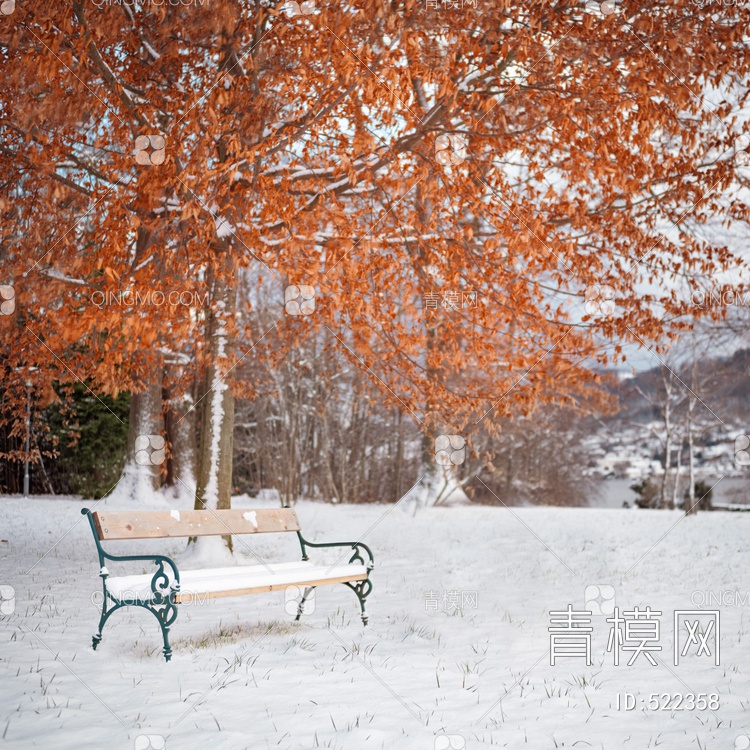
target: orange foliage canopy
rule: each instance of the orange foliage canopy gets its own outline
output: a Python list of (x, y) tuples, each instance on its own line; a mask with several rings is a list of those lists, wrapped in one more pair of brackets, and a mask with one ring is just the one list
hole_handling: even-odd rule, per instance
[[(679, 282), (716, 273), (733, 261), (728, 249), (704, 239), (699, 228), (717, 214), (747, 220), (747, 206), (727, 203), (722, 194), (738, 177), (732, 150), (737, 134), (732, 114), (746, 99), (750, 56), (742, 35), (750, 25), (750, 8), (720, 5), (699, 8), (692, 2), (598, 4), (496, 0), (461, 5), (376, 0), (296, 3), (196, 0), (191, 4), (25, 0), (0, 19), (0, 100), (1, 205), (0, 283), (14, 288), (15, 311), (0, 317), (0, 340), (6, 385), (26, 376), (18, 368), (37, 365), (39, 382), (84, 380), (103, 392), (143, 387), (154, 359), (202, 360), (207, 353), (201, 306), (92, 304), (115, 292), (208, 293), (216, 315), (216, 279), (238, 290), (240, 277), (263, 276), (278, 288), (273, 332), (251, 323), (244, 300), (224, 315), (237, 346), (221, 355), (235, 362), (263, 335), (251, 358), (316, 331), (374, 377), (388, 398), (427, 424), (442, 419), (457, 427), (574, 394), (592, 379), (591, 363), (613, 361), (625, 341), (656, 341), (690, 309)], [(308, 316), (284, 313), (283, 289), (288, 283), (315, 287), (315, 311)]]

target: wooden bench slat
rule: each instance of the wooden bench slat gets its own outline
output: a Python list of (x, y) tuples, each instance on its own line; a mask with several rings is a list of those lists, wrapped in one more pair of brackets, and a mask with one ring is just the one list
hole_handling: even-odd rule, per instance
[(169, 511), (97, 511), (92, 514), (100, 541), (112, 540), (205, 536), (236, 534), (295, 532), (301, 529), (295, 510), (291, 508), (270, 509), (191, 510)]
[[(239, 596), (248, 594), (265, 593), (287, 589), (290, 583), (282, 584), (267, 584), (259, 586), (207, 592), (180, 592), (175, 595), (175, 601), (179, 603), (190, 602), (194, 600), (202, 601), (208, 599)], [(314, 587), (331, 584), (367, 580), (367, 572), (359, 574), (353, 574), (332, 578), (321, 578), (295, 582), (295, 586), (306, 587)]]

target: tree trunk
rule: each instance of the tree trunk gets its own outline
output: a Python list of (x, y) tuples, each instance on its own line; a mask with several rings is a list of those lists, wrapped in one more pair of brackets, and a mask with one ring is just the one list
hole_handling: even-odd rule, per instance
[(151, 381), (147, 388), (141, 392), (131, 394), (128, 434), (127, 460), (117, 487), (113, 494), (121, 501), (128, 502), (139, 500), (148, 500), (161, 485), (162, 471), (166, 458), (164, 447), (164, 422), (162, 408), (162, 392), (163, 372), (160, 365), (154, 368)]
[(698, 509), (695, 500), (695, 482), (694, 459), (694, 440), (692, 420), (692, 408), (688, 420), (688, 451), (689, 479), (688, 495), (685, 504), (687, 513), (697, 513)]
[(328, 498), (330, 502), (337, 503), (343, 502), (342, 494), (337, 486), (332, 467), (332, 461), (335, 459), (330, 440), (329, 423), (329, 415), (324, 413), (321, 421), (322, 445), (324, 458), (325, 476), (328, 489)]
[(396, 459), (395, 486), (394, 499), (400, 499), (402, 494), (403, 478), (404, 446), (402, 420), (402, 413), (400, 409), (396, 411)]
[(682, 466), (682, 447), (683, 437), (680, 433), (677, 451), (677, 460), (674, 481), (672, 492), (672, 498), (670, 506), (670, 509), (674, 509), (677, 505), (678, 501), (677, 502), (679, 488), (681, 468)]
[(689, 464), (689, 481), (688, 496), (686, 502), (686, 513), (697, 513), (699, 509), (695, 497), (694, 445), (694, 431), (693, 427), (694, 411), (697, 400), (695, 393), (698, 387), (697, 378), (697, 360), (695, 346), (695, 341), (693, 338), (692, 345), (691, 382), (690, 390), (691, 394), (688, 398), (687, 428), (688, 434)]
[(667, 434), (665, 442), (665, 456), (663, 464), (663, 475), (660, 489), (659, 508), (667, 508), (667, 503), (668, 481), (671, 468), (671, 435)]
[[(234, 314), (235, 295), (226, 278), (217, 274), (214, 280), (213, 305), (207, 321), (207, 330), (209, 359), (205, 376), (206, 391), (200, 403), (201, 413), (201, 429), (198, 478), (195, 499), (195, 509), (229, 509), (231, 505), (234, 411), (234, 398), (230, 385), (233, 342), (228, 325)], [(199, 537), (195, 542), (201, 553), (214, 547), (215, 537)], [(231, 535), (221, 537), (230, 553), (232, 549)]]
[(186, 394), (179, 398), (170, 400), (168, 408), (165, 413), (165, 425), (170, 452), (167, 464), (166, 485), (171, 487), (176, 498), (194, 500), (196, 491), (197, 456), (196, 433), (196, 411), (192, 396)]

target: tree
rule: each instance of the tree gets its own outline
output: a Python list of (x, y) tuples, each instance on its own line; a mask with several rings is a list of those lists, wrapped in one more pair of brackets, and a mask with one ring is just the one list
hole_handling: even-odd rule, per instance
[[(530, 418), (521, 418), (503, 423), (500, 435), (493, 437), (485, 433), (480, 436), (486, 459), (478, 468), (478, 480), (471, 483), (471, 497), (487, 503), (504, 505), (543, 504), (577, 506), (590, 504), (596, 489), (592, 481), (586, 475), (588, 452), (582, 438), (589, 433), (579, 416), (585, 409), (560, 408), (553, 405), (537, 410)], [(589, 405), (585, 411), (611, 411), (613, 404), (599, 402)]]
[[(717, 401), (709, 397), (717, 391), (721, 383), (721, 373), (714, 367), (706, 368), (704, 364), (709, 361), (714, 350), (715, 340), (707, 330), (692, 330), (689, 335), (680, 340), (687, 344), (688, 351), (683, 369), (683, 378), (680, 383), (685, 392), (685, 409), (682, 442), (687, 442), (688, 458), (688, 485), (684, 494), (684, 509), (687, 515), (697, 513), (699, 509), (711, 509), (711, 487), (701, 480), (697, 480), (695, 472), (695, 450), (696, 438), (702, 436), (708, 429), (715, 428), (721, 423), (721, 419), (708, 404)], [(673, 496), (676, 503), (677, 495), (677, 477)]]
[(86, 497), (100, 497), (112, 489), (122, 469), (127, 432), (123, 423), (128, 411), (127, 393), (121, 393), (116, 400), (104, 395), (98, 399), (92, 396), (80, 383), (71, 388), (72, 394), (62, 394), (64, 398), (48, 407), (42, 417), (50, 432), (38, 440), (39, 449), (44, 455), (43, 463), (37, 462), (41, 470), (47, 464), (52, 479), (57, 484), (63, 494), (80, 494)]
[[(679, 386), (680, 380), (675, 371), (676, 365), (672, 366), (664, 363), (659, 370), (660, 380), (657, 393), (650, 395), (637, 386), (636, 389), (651, 406), (661, 423), (657, 429), (650, 428), (662, 447), (662, 476), (660, 484), (658, 507), (673, 509), (679, 478), (682, 450), (682, 435), (679, 431), (679, 423), (676, 414), (689, 395)], [(673, 490), (670, 498), (669, 485), (672, 468), (672, 455), (676, 444), (677, 450), (677, 466), (673, 482)]]
[[(686, 270), (710, 275), (733, 261), (729, 250), (700, 236), (699, 226), (721, 208), (728, 222), (747, 218), (746, 205), (723, 205), (718, 197), (739, 179), (732, 156), (736, 106), (746, 103), (750, 56), (743, 37), (750, 10), (735, 5), (709, 15), (686, 0), (659, 6), (624, 1), (611, 16), (587, 12), (577, 4), (512, 4), (501, 0), (478, 11), (437, 12), (415, 2), (347, 1), (323, 7), (215, 0), (202, 6), (28, 2), (3, 19), (0, 40), (5, 73), (0, 83), (4, 221), (0, 273), (17, 300), (15, 312), (0, 321), (7, 368), (33, 362), (49, 381), (85, 380), (96, 393), (146, 390), (168, 356), (194, 359), (205, 387), (196, 402), (202, 427), (196, 504), (217, 507), (229, 504), (233, 399), (240, 391), (252, 397), (253, 384), (238, 382), (235, 364), (247, 356), (268, 359), (316, 329), (378, 384), (384, 400), (414, 418), (429, 436), (488, 428), (511, 413), (527, 414), (552, 399), (571, 404), (594, 378), (590, 364), (621, 358), (624, 341), (659, 341), (687, 309), (669, 284)], [(271, 277), (279, 289), (315, 288), (313, 314), (280, 314), (271, 330), (254, 330), (238, 291), (243, 273)], [(93, 292), (208, 292), (205, 306), (90, 305)]]

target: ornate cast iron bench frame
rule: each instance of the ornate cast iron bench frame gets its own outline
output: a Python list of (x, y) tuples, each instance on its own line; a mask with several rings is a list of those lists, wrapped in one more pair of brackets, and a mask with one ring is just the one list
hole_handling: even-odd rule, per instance
[[(134, 555), (112, 555), (103, 549), (101, 541), (116, 539), (166, 538), (254, 533), (296, 532), (302, 553), (301, 562), (309, 562), (308, 548), (350, 547), (353, 551), (348, 563), (365, 567), (365, 572), (357, 575), (311, 581), (303, 579), (276, 585), (264, 585), (252, 590), (225, 589), (203, 593), (207, 597), (236, 596), (278, 590), (293, 585), (304, 586), (304, 592), (298, 606), (295, 622), (300, 620), (306, 600), (318, 585), (342, 583), (354, 592), (359, 602), (363, 624), (367, 626), (366, 600), (373, 588), (368, 576), (374, 567), (373, 554), (368, 546), (360, 542), (341, 542), (313, 543), (303, 538), (295, 510), (288, 508), (279, 509), (198, 511), (114, 511), (95, 512), (83, 507), (81, 513), (87, 516), (93, 533), (99, 560), (103, 596), (101, 616), (96, 634), (91, 638), (94, 651), (101, 641), (104, 626), (111, 615), (122, 607), (133, 606), (144, 608), (155, 616), (160, 626), (163, 638), (163, 652), (167, 663), (171, 658), (172, 652), (169, 642), (169, 631), (177, 617), (180, 600), (180, 573), (175, 562), (167, 556), (156, 554)], [(145, 597), (130, 591), (120, 597), (107, 588), (109, 573), (105, 562), (151, 561), (158, 567), (150, 580), (150, 594)], [(187, 593), (182, 599), (189, 601), (194, 597)], [(194, 520), (182, 521), (181, 513)]]

